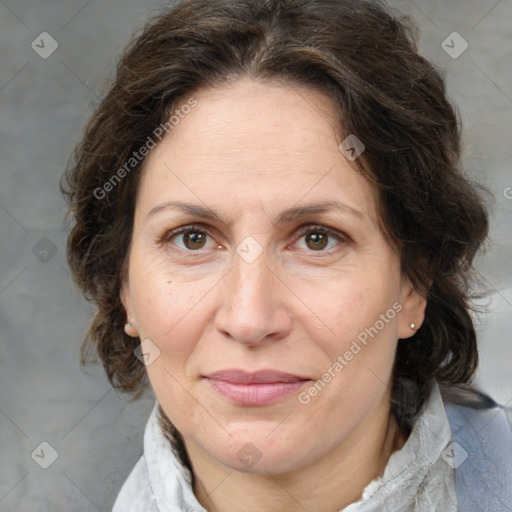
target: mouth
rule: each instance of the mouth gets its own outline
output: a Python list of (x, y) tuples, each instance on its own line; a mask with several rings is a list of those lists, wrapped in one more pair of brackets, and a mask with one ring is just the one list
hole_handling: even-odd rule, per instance
[(224, 370), (210, 374), (204, 377), (213, 390), (218, 394), (232, 402), (241, 405), (268, 405), (280, 401), (311, 381), (311, 379), (290, 373), (273, 370), (265, 370), (254, 372), (249, 372), (241, 370)]

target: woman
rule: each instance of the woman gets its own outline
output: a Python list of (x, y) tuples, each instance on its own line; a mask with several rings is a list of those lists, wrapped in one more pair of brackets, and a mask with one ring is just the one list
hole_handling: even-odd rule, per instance
[(473, 258), (488, 234), (488, 215), (479, 189), (460, 170), (460, 128), (438, 71), (418, 54), (408, 25), (381, 3), (350, 0), (185, 0), (151, 22), (129, 47), (119, 64), (115, 81), (88, 124), (63, 187), (75, 220), (68, 244), (68, 260), (77, 284), (99, 306), (84, 343), (98, 351), (112, 385), (126, 392), (140, 393), (149, 380), (157, 400), (145, 430), (144, 453), (120, 491), (114, 511), (255, 511), (442, 511), (508, 510), (512, 503), (512, 436), (503, 407), (468, 387), (477, 365), (476, 337), (469, 304)]

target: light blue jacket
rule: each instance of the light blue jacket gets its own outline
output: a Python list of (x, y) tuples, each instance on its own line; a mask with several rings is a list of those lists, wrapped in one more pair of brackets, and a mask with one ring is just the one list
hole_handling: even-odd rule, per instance
[(512, 512), (512, 434), (510, 424), (510, 412), (497, 405), (489, 408), (476, 408), (462, 405), (446, 404), (445, 406), (454, 442), (453, 452), (456, 480), (456, 488), (459, 512)]

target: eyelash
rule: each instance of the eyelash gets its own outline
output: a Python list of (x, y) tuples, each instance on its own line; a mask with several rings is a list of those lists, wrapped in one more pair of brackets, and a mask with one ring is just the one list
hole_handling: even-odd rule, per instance
[[(322, 225), (312, 224), (308, 224), (297, 229), (297, 234), (300, 238), (312, 232), (321, 234), (333, 238), (342, 244), (349, 244), (352, 240), (348, 235), (341, 233)], [(191, 225), (187, 225), (167, 232), (157, 241), (161, 244), (166, 244), (175, 237), (188, 232), (199, 232), (211, 236), (208, 229), (202, 225), (195, 224)], [(312, 253), (330, 254), (334, 248), (327, 250), (309, 251)], [(194, 253), (201, 254), (202, 249), (195, 250), (186, 250), (179, 248), (176, 250), (188, 252), (192, 254)]]

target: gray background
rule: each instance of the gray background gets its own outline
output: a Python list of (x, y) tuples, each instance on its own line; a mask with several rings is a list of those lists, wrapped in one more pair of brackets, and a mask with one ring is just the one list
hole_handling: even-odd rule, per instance
[[(141, 454), (143, 429), (153, 403), (151, 392), (135, 403), (111, 390), (99, 366), (80, 370), (78, 349), (93, 309), (73, 287), (65, 260), (66, 227), (63, 223), (64, 203), (58, 188), (59, 179), (92, 107), (111, 77), (118, 53), (148, 16), (169, 2), (126, 0), (77, 0), (70, 1), (0, 0), (1, 71), (0, 76), (1, 154), (0, 193), (0, 511), (109, 511), (122, 483)], [(512, 65), (512, 0), (400, 1), (389, 2), (415, 18), (421, 28), (420, 51), (445, 71), (448, 92), (458, 106), (465, 128), (465, 164), (468, 172), (491, 189), (496, 198), (492, 219), (491, 244), (477, 266), (493, 293), (484, 303), (490, 310), (478, 319), (481, 355), (478, 384), (503, 404), (512, 401), (512, 346), (509, 333), (512, 326), (512, 299), (511, 252), (512, 198), (512, 177), (509, 166), (512, 159)], [(459, 58), (452, 58), (440, 45), (455, 30), (470, 44)], [(48, 32), (58, 43), (58, 49), (45, 60), (30, 45), (43, 32)], [(41, 442), (48, 442), (59, 456), (47, 470), (35, 463), (49, 462), (52, 451), (47, 447), (38, 448)]]

